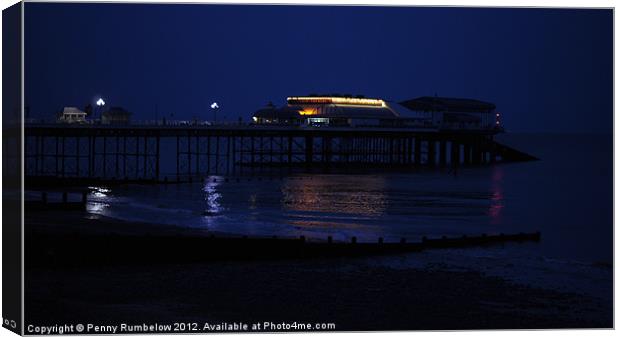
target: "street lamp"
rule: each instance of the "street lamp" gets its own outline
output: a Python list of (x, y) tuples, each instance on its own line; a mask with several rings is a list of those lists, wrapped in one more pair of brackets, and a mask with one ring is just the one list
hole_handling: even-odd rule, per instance
[(96, 104), (99, 108), (100, 116), (100, 120), (102, 116), (102, 110), (105, 105), (105, 101), (101, 98), (99, 98), (96, 102)]
[(213, 102), (210, 106), (214, 113), (214, 124), (215, 124), (217, 117), (217, 111), (219, 108), (219, 106), (217, 102)]

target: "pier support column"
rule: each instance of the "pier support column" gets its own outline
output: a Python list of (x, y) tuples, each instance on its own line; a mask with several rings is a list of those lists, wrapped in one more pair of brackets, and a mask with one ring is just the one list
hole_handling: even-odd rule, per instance
[(65, 153), (66, 153), (65, 145), (65, 141), (66, 137), (63, 136), (62, 139), (62, 160), (61, 169), (63, 179), (65, 176), (65, 167), (66, 169), (65, 161), (66, 157)]
[(464, 156), (463, 163), (466, 165), (471, 164), (472, 147), (471, 143), (465, 143), (464, 146), (464, 152), (463, 150)]
[(114, 137), (115, 149), (115, 161), (114, 159), (115, 165), (115, 173), (114, 178), (117, 179), (120, 177), (120, 166), (119, 162), (120, 154), (120, 143), (118, 134)]
[(447, 152), (446, 154), (447, 148), (446, 140), (441, 140), (439, 144), (439, 165), (442, 166), (442, 167), (446, 165), (446, 158)]
[(211, 169), (211, 136), (207, 136), (207, 149), (206, 154), (207, 164), (206, 171), (207, 175), (210, 175)]
[(200, 175), (201, 172), (200, 167), (200, 154), (201, 156), (200, 147), (200, 138), (196, 133), (195, 135), (195, 158), (196, 156), (195, 165), (195, 173), (196, 175)]
[(94, 166), (93, 162), (94, 160), (94, 156), (93, 151), (94, 153), (94, 137), (92, 136), (88, 136), (89, 149), (88, 152), (88, 177), (91, 178), (93, 177), (93, 170)]
[[(135, 152), (134, 156), (135, 162), (135, 180), (139, 179), (139, 161), (140, 155), (139, 144), (140, 146), (139, 136), (135, 136)], [(179, 163), (180, 157), (180, 153), (181, 152), (177, 151), (177, 166), (179, 169), (180, 165)], [(177, 169), (177, 170), (177, 175), (179, 175), (181, 170)], [(180, 142), (179, 138), (177, 136), (177, 140)]]
[(489, 141), (489, 149), (490, 159), (490, 163), (495, 163), (497, 159), (496, 156), (497, 158), (496, 146), (493, 140), (493, 138), (492, 137)]
[(147, 179), (148, 175), (147, 170), (148, 148), (148, 138), (146, 135), (143, 140), (144, 141), (144, 145), (143, 150), (144, 148), (143, 167), (143, 179)]
[(411, 165), (413, 161), (412, 157), (413, 151), (413, 139), (412, 137), (408, 137), (407, 140), (407, 165)]
[(331, 163), (332, 157), (332, 141), (331, 137), (323, 137), (322, 140), (323, 150), (323, 154), (322, 159), (323, 157), (323, 163), (327, 166)]
[(232, 142), (231, 147), (232, 174), (234, 176), (236, 175), (237, 159), (237, 152), (236, 147), (237, 139), (237, 135), (233, 135), (228, 139)]
[(220, 171), (219, 172), (220, 160), (220, 136), (218, 135), (216, 135), (216, 139), (215, 154), (215, 174), (218, 175)]
[(107, 166), (107, 161), (106, 163), (107, 155), (107, 137), (105, 136), (103, 136), (103, 151), (102, 155), (103, 157), (102, 164), (103, 168), (102, 166), (103, 171), (102, 172), (104, 180), (107, 176), (106, 172)]
[(81, 159), (80, 152), (80, 136), (79, 136), (77, 137), (76, 138), (76, 146), (75, 150), (76, 156), (76, 177), (80, 177), (80, 163)]
[(427, 165), (431, 166), (435, 166), (436, 162), (436, 142), (433, 140), (428, 140), (428, 148)]
[[(179, 181), (180, 167), (180, 140), (178, 135), (177, 134), (176, 141), (176, 174), (177, 182)], [(137, 171), (137, 167), (136, 165), (136, 169)]]
[(156, 146), (155, 165), (155, 180), (158, 181), (159, 181), (160, 177), (160, 136), (159, 133), (156, 137)]
[(479, 165), (480, 163), (481, 165), (483, 152), (481, 148), (481, 140), (478, 138), (476, 138), (473, 143), (472, 152), (472, 163), (475, 165)]
[(292, 157), (293, 139), (290, 135), (288, 138), (287, 158), (288, 162), (288, 166), (291, 167), (292, 165), (293, 157)]
[(414, 164), (416, 165), (420, 165), (421, 163), (421, 137), (416, 137), (415, 139), (414, 158)]
[(255, 145), (254, 138), (253, 134), (250, 138), (250, 171), (252, 175), (254, 174), (255, 166)]
[(451, 140), (451, 165), (454, 166), (458, 166), (460, 163), (460, 145), (457, 141), (453, 140), (452, 142)]
[(306, 136), (305, 139), (305, 159), (306, 165), (311, 165), (311, 164), (313, 160), (313, 137), (311, 136)]

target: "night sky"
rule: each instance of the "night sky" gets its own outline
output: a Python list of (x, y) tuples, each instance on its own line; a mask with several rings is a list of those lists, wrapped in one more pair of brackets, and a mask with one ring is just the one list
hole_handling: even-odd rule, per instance
[(121, 106), (132, 112), (135, 120), (154, 119), (156, 115), (177, 119), (212, 118), (209, 105), (216, 100), (221, 107), (217, 119), (237, 120), (240, 116), (247, 120), (255, 110), (272, 101), (278, 105), (284, 104), (286, 96), (319, 93), (361, 94), (397, 101), (428, 95), (474, 98), (494, 102), (503, 116), (503, 124), (508, 130), (518, 132), (612, 132), (613, 98), (613, 15), (611, 10), (376, 7), (104, 4), (63, 4), (25, 3), (25, 75), (26, 105), (30, 107), (30, 117), (50, 118), (64, 106), (84, 106), (101, 95), (110, 106)]

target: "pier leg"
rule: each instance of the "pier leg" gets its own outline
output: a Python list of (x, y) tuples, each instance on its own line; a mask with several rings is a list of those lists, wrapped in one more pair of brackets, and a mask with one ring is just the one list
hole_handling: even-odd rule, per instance
[(446, 142), (447, 141), (442, 139), (439, 144), (439, 165), (443, 167), (447, 166), (446, 165), (447, 146)]
[(413, 160), (412, 156), (413, 152), (413, 139), (412, 137), (408, 137), (407, 140), (407, 164), (410, 165), (412, 164)]
[(293, 159), (292, 155), (293, 141), (292, 137), (290, 135), (288, 138), (288, 149), (287, 147), (288, 165), (290, 167), (292, 167), (292, 163)]
[(421, 144), (422, 140), (421, 137), (416, 137), (415, 140), (414, 159), (415, 166), (416, 165), (420, 165), (421, 163)]
[(54, 155), (55, 165), (55, 176), (58, 177), (59, 175), (59, 138), (57, 135), (55, 138), (55, 151)]
[(236, 174), (236, 147), (237, 137), (233, 135), (230, 139), (231, 139), (232, 143), (232, 150), (231, 148), (232, 154), (232, 175), (235, 176)]
[(430, 166), (435, 166), (436, 162), (436, 144), (434, 140), (428, 140), (428, 153), (427, 164)]
[(180, 165), (180, 151), (179, 136), (177, 136), (176, 139), (176, 170), (177, 182), (179, 181)]
[(323, 155), (325, 165), (329, 166), (331, 162), (332, 158), (332, 141), (331, 137), (323, 137), (323, 151), (324, 157)]
[(160, 177), (160, 136), (159, 133), (156, 137), (156, 146), (155, 165), (155, 180), (158, 181), (159, 181)]
[(394, 148), (394, 138), (390, 137), (389, 142), (389, 161), (390, 165), (394, 164), (394, 157), (395, 153)]
[(195, 161), (195, 174), (200, 175), (201, 171), (200, 173), (200, 139), (198, 135), (195, 135), (195, 139), (196, 147), (195, 152), (196, 156)]
[(39, 136), (35, 136), (34, 141), (34, 151), (35, 165), (34, 174), (37, 175), (38, 175), (39, 171), (39, 146), (38, 148), (39, 142)]
[(119, 154), (120, 150), (119, 148), (120, 144), (119, 140), (119, 136), (117, 135), (115, 138), (115, 178), (118, 178), (120, 174), (119, 171)]
[(215, 173), (216, 175), (219, 174), (219, 165), (220, 147), (220, 137), (218, 136), (216, 136), (216, 148), (215, 167)]
[(140, 152), (139, 148), (140, 140), (139, 136), (136, 136), (135, 158), (135, 179), (138, 179), (139, 177), (139, 156)]
[(305, 161), (307, 166), (311, 166), (313, 159), (313, 137), (311, 136), (306, 136), (305, 139)]
[(64, 179), (66, 171), (66, 167), (65, 158), (66, 158), (65, 151), (65, 141), (66, 137), (63, 136), (62, 139), (62, 158), (61, 156), (62, 162), (61, 166), (62, 168), (62, 176)]
[(231, 136), (227, 136), (227, 146), (226, 165), (226, 175), (230, 175), (230, 170), (231, 152), (231, 139), (233, 139)]
[(207, 154), (206, 152), (207, 160), (207, 175), (209, 175), (211, 171), (211, 136), (207, 136)]
[(107, 176), (107, 137), (105, 136), (103, 136), (103, 154), (102, 152), (103, 160), (103, 178), (105, 179)]
[(192, 175), (191, 166), (192, 168), (192, 160), (191, 141), (191, 137), (188, 131), (187, 142), (187, 171), (188, 177), (191, 177)]
[(126, 179), (127, 179), (127, 147), (126, 145), (127, 141), (127, 137), (125, 136), (123, 136), (123, 178)]
[(451, 165), (454, 167), (459, 165), (460, 163), (460, 144), (456, 141), (452, 140), (454, 141), (451, 141)]
[(88, 177), (91, 178), (93, 177), (93, 171), (94, 163), (93, 165), (94, 157), (94, 137), (90, 136), (88, 138), (89, 145), (88, 158)]
[(81, 161), (80, 152), (80, 136), (77, 136), (76, 139), (76, 172), (75, 176), (78, 177), (80, 177), (80, 159)]
[(144, 136), (144, 164), (142, 176), (143, 179), (147, 179), (148, 176), (147, 163), (149, 153), (148, 150), (148, 144), (149, 140), (148, 136)]
[(470, 143), (465, 143), (463, 152), (464, 154), (463, 163), (466, 165), (471, 164), (472, 146)]
[(250, 139), (250, 165), (250, 172), (252, 176), (254, 172), (255, 162), (255, 147), (254, 136), (251, 136)]
[(477, 137), (474, 141), (474, 142), (472, 150), (473, 150), (472, 157), (472, 163), (476, 165), (478, 165), (482, 163), (482, 158), (483, 152), (481, 148), (481, 140)]
[(239, 164), (240, 162), (239, 169), (239, 174), (242, 175), (244, 174), (244, 170), (245, 166), (244, 163), (246, 162), (246, 158), (245, 153), (246, 155), (245, 144), (245, 138), (247, 137), (241, 136), (239, 138), (240, 143), (239, 144)]

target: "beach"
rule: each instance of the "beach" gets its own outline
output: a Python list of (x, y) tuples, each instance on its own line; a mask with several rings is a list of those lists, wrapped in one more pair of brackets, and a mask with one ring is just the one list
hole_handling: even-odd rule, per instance
[[(203, 327), (204, 323), (237, 322), (279, 322), (334, 323), (337, 330), (421, 329), (425, 330), (551, 328), (612, 328), (612, 300), (521, 285), (475, 271), (457, 270), (448, 264), (406, 268), (376, 262), (383, 257), (335, 258), (307, 258), (303, 259), (269, 259), (257, 261), (223, 261), (162, 263), (158, 261), (140, 265), (116, 263), (78, 266), (39, 265), (35, 267), (26, 266), (26, 324), (87, 324), (154, 323), (194, 322)], [(33, 235), (69, 232), (80, 235), (103, 236), (113, 234), (118, 236), (135, 237), (140, 228), (147, 228), (154, 234), (158, 226), (145, 227), (106, 218), (92, 219), (88, 213), (62, 212), (27, 213), (26, 224)], [(389, 256), (384, 259), (424, 257), (423, 253), (409, 253), (404, 256)], [(160, 232), (159, 235), (175, 237), (183, 233)]]

